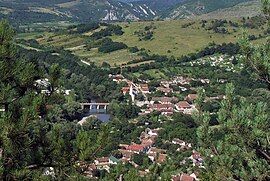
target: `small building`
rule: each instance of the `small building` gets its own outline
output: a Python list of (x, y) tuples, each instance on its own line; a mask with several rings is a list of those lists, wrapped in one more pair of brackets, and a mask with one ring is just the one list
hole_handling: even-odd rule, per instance
[(187, 101), (190, 103), (194, 103), (194, 102), (198, 97), (198, 95), (196, 94), (188, 94), (185, 99)]
[(173, 89), (172, 89), (168, 87), (164, 88), (166, 87), (158, 87), (157, 90), (162, 92), (166, 95), (167, 95), (172, 92), (173, 92)]
[(177, 138), (174, 138), (172, 141), (173, 144), (176, 144), (181, 146), (185, 146), (186, 144), (186, 142)]
[(146, 148), (142, 145), (135, 144), (128, 146), (127, 149), (128, 150), (130, 151), (138, 154), (142, 152), (146, 152)]
[(121, 161), (126, 162), (130, 161), (132, 157), (135, 153), (131, 151), (124, 149), (120, 149), (118, 150), (123, 156), (121, 159)]
[(160, 164), (165, 162), (167, 158), (167, 154), (165, 154), (159, 153), (161, 154), (157, 154), (157, 157), (156, 161), (159, 165)]
[(146, 94), (150, 93), (148, 84), (139, 84), (139, 87), (142, 93)]
[(190, 104), (186, 101), (180, 101), (180, 102), (176, 104), (176, 109), (181, 112), (183, 112), (188, 109), (191, 109), (192, 108)]
[(114, 82), (119, 83), (122, 81), (123, 81), (124, 77), (120, 74), (116, 74), (118, 75), (109, 75), (109, 77), (113, 79)]
[(110, 156), (109, 159), (109, 163), (113, 165), (115, 165), (119, 163), (121, 161), (113, 156)]
[(93, 162), (97, 165), (109, 165), (109, 157), (102, 157), (100, 158), (95, 158), (97, 159)]
[(172, 177), (172, 181), (194, 181), (195, 179), (195, 178), (187, 174), (180, 174), (182, 175), (177, 175)]
[(178, 101), (178, 98), (176, 97), (153, 97), (151, 103), (152, 101), (152, 104), (156, 102), (160, 103), (161, 104), (171, 104)]
[(174, 109), (174, 105), (172, 104), (154, 104), (150, 105), (150, 110), (155, 111), (153, 110), (161, 112), (162, 115), (166, 115), (172, 113), (173, 113)]
[(130, 87), (124, 87), (121, 89), (123, 94), (125, 95), (130, 91)]

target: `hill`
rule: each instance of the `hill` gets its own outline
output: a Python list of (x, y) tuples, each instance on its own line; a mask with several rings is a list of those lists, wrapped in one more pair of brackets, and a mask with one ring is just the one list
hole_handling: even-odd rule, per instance
[[(202, 0), (198, 2), (197, 0), (142, 0), (129, 2), (125, 2), (114, 0), (50, 0), (46, 1), (40, 0), (0, 0), (0, 18), (5, 18), (10, 20), (13, 24), (16, 23), (22, 24), (23, 23), (44, 22), (65, 20), (66, 21), (80, 22), (97, 21), (131, 21), (160, 19), (177, 19), (194, 17), (219, 10), (232, 7), (240, 3), (251, 1), (249, 0)], [(248, 8), (244, 13), (244, 14), (248, 14)], [(229, 10), (226, 9), (225, 12)]]
[[(180, 57), (187, 54), (196, 52), (206, 47), (211, 43), (222, 44), (222, 43), (237, 42), (239, 37), (242, 35), (242, 29), (245, 28), (252, 37), (251, 38), (257, 42), (265, 41), (265, 35), (263, 29), (262, 31), (263, 22), (257, 25), (254, 21), (259, 22), (258, 20), (252, 18), (244, 22), (241, 20), (228, 21), (224, 20), (207, 21), (195, 20), (179, 20), (163, 21), (120, 23), (115, 24), (122, 27), (123, 34), (113, 34), (105, 37), (112, 39), (113, 42), (119, 42), (125, 44), (128, 48), (123, 48), (109, 52), (100, 52), (98, 48), (102, 42), (98, 39), (93, 39), (93, 34), (103, 32), (106, 27), (102, 26), (96, 29), (85, 32), (72, 34), (68, 33), (65, 30), (54, 32), (49, 33), (47, 28), (42, 33), (39, 29), (39, 32), (23, 33), (18, 36), (19, 39), (35, 39), (40, 45), (48, 47), (63, 48), (71, 51), (76, 55), (85, 61), (89, 62), (93, 62), (100, 65), (104, 62), (107, 62), (113, 66), (133, 62), (140, 63), (141, 58), (143, 53), (163, 55), (176, 57)], [(129, 49), (136, 46), (138, 50), (134, 52)]]
[(249, 17), (253, 17), (258, 15), (261, 14), (261, 4), (259, 0), (256, 0), (252, 1), (241, 3), (229, 8), (221, 9), (205, 14), (202, 15), (197, 18), (202, 19), (210, 19), (215, 18), (219, 19), (224, 18), (232, 18)]
[(1, 0), (0, 5), (1, 9), (9, 9), (9, 11), (5, 13), (2, 12), (1, 16), (9, 19), (13, 22), (27, 21), (28, 22), (40, 22), (58, 20), (86, 21), (92, 20), (93, 21), (97, 21), (101, 20), (110, 21), (137, 20), (142, 19), (152, 19), (155, 15), (155, 10), (150, 9), (147, 5), (143, 4), (139, 4), (127, 3), (122, 2), (113, 0), (59, 0), (55, 1), (27, 0), (22, 1), (18, 0), (7, 1), (5, 0)]
[(168, 19), (175, 19), (188, 18), (195, 17), (200, 15), (205, 14), (218, 10), (227, 8), (232, 7), (240, 3), (252, 1), (250, 0), (199, 0), (201, 1), (195, 0), (189, 0), (181, 3), (166, 11), (162, 16), (163, 18)]

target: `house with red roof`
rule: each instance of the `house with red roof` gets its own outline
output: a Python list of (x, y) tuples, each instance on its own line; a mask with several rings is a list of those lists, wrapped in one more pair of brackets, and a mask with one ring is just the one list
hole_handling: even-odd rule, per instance
[(169, 93), (173, 92), (173, 89), (168, 87), (164, 88), (166, 87), (158, 87), (157, 90), (162, 92), (166, 95), (170, 94)]
[(146, 148), (144, 145), (134, 144), (133, 144), (129, 146), (128, 145), (127, 150), (129, 150), (130, 151), (138, 154), (142, 152), (146, 152)]
[(150, 93), (148, 84), (139, 84), (139, 89), (140, 89), (142, 93), (146, 94)]
[(195, 178), (187, 174), (180, 174), (182, 175), (177, 175), (172, 177), (172, 181), (195, 181)]
[(185, 99), (187, 101), (190, 103), (194, 103), (194, 102), (198, 97), (198, 95), (196, 94), (188, 94)]
[(161, 112), (162, 115), (169, 115), (173, 114), (174, 110), (174, 105), (172, 104), (153, 104), (151, 105), (150, 106), (150, 110), (155, 111)]
[(125, 95), (130, 91), (130, 87), (124, 87), (121, 89), (123, 94)]

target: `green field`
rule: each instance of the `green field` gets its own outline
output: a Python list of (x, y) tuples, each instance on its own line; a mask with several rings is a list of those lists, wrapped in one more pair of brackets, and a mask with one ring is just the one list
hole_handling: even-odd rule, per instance
[(97, 49), (93, 49), (90, 51), (84, 50), (86, 49), (80, 49), (82, 50), (78, 50), (74, 51), (74, 54), (80, 57), (86, 61), (90, 62), (94, 62), (95, 64), (100, 65), (104, 62), (106, 62), (113, 66), (117, 66), (128, 63), (128, 62), (132, 60), (142, 58), (136, 54), (133, 54), (131, 53), (127, 50), (119, 50), (114, 52), (108, 53), (99, 53)]
[[(153, 53), (164, 55), (169, 55), (177, 57), (191, 53), (206, 47), (209, 43), (214, 42), (218, 44), (232, 42), (236, 42), (241, 36), (244, 30), (240, 29), (235, 33), (227, 34), (223, 34), (215, 33), (211, 31), (206, 31), (205, 29), (201, 28), (198, 22), (191, 26), (187, 28), (182, 28), (182, 25), (191, 22), (186, 20), (176, 20), (172, 21), (143, 22), (125, 23), (120, 24), (124, 29), (125, 35), (118, 37), (113, 37), (113, 40), (126, 43), (129, 46), (137, 46), (140, 48), (144, 48), (151, 51)], [(154, 36), (153, 40), (143, 41), (139, 41), (138, 35), (134, 35), (135, 31), (141, 30), (150, 25), (157, 27), (154, 31)], [(253, 29), (248, 29), (247, 33), (257, 35), (261, 33), (261, 30)], [(169, 49), (171, 53), (167, 53)]]
[[(145, 22), (117, 23), (123, 27), (124, 34), (120, 36), (114, 36), (110, 37), (115, 41), (124, 43), (131, 47), (137, 46), (139, 48), (144, 48), (151, 54), (167, 55), (177, 57), (198, 51), (206, 47), (210, 43), (214, 42), (218, 44), (224, 43), (235, 42), (242, 36), (244, 30), (241, 27), (237, 28), (233, 32), (231, 27), (225, 27), (231, 32), (228, 34), (214, 33), (213, 31), (202, 28), (199, 20), (174, 20), (172, 21), (153, 21)], [(76, 55), (82, 59), (89, 62), (93, 62), (100, 65), (104, 62), (107, 62), (113, 66), (125, 64), (133, 60), (137, 60), (141, 58), (138, 54), (131, 53), (127, 50), (121, 50), (109, 53), (101, 53), (96, 49), (87, 50), (85, 47), (85, 40), (94, 32), (89, 32), (82, 34), (73, 34), (41, 32), (25, 33), (17, 35), (17, 39), (36, 39), (40, 44), (45, 46), (61, 47), (71, 51)], [(153, 38), (150, 40), (141, 40), (137, 34), (133, 34), (137, 31), (143, 31), (147, 25), (153, 27)], [(264, 33), (261, 29), (245, 29), (249, 34), (257, 36)], [(193, 24), (185, 28), (181, 26), (192, 22)], [(260, 43), (266, 39), (262, 38), (255, 41), (255, 42)], [(99, 31), (105, 27), (102, 27), (93, 31)]]

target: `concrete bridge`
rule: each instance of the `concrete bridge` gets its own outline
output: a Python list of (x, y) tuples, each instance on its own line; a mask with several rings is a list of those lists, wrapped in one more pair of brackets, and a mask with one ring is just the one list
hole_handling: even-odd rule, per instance
[(102, 110), (106, 110), (106, 112), (109, 105), (109, 103), (81, 103), (81, 108), (84, 110), (98, 110), (96, 111)]

